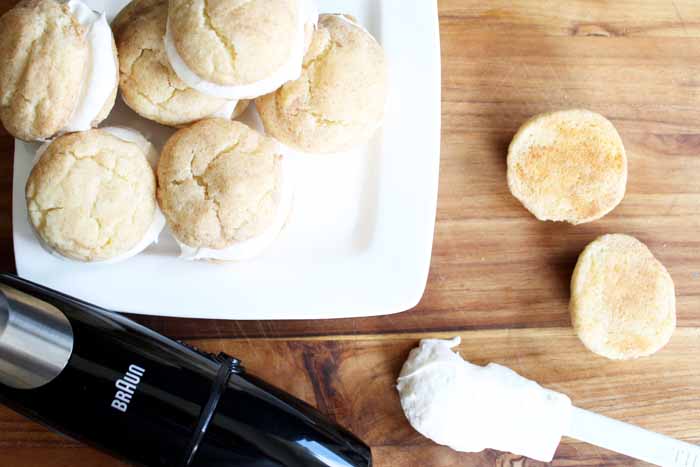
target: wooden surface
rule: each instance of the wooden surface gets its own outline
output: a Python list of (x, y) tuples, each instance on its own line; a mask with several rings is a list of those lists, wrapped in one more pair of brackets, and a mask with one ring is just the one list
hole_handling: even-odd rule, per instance
[[(222, 351), (245, 358), (245, 365), (256, 373), (319, 408), (358, 435), (372, 446), (377, 466), (534, 466), (543, 464), (492, 451), (472, 455), (460, 454), (434, 444), (413, 431), (404, 419), (394, 387), (396, 377), (409, 351), (424, 334), (395, 334), (336, 338), (268, 339), (241, 340), (225, 339), (193, 340), (199, 348), (210, 351)], [(463, 342), (459, 349), (462, 356), (478, 364), (494, 361), (506, 365), (546, 386), (566, 393), (580, 406), (696, 443), (700, 442), (700, 396), (696, 393), (700, 383), (700, 372), (696, 369), (700, 352), (700, 333), (697, 329), (683, 328), (678, 330), (671, 344), (651, 359), (626, 362), (610, 363), (587, 352), (569, 328), (490, 330), (430, 334), (436, 337), (450, 337), (459, 333)], [(0, 465), (64, 465), (68, 466), (123, 465), (48, 431), (5, 408), (0, 412)], [(585, 444), (566, 439), (558, 450), (554, 466), (605, 465), (644, 465)]]
[[(700, 444), (700, 144), (700, 3), (695, 0), (671, 1), (650, 0), (574, 1), (539, 0), (440, 0), (443, 66), (443, 130), (440, 195), (430, 280), (425, 296), (416, 309), (395, 316), (348, 320), (267, 322), (208, 321), (137, 317), (138, 321), (174, 337), (189, 339), (207, 350), (224, 350), (240, 357), (250, 369), (322, 409), (371, 444), (377, 466), (541, 465), (503, 453), (459, 454), (420, 438), (402, 417), (393, 382), (408, 351), (421, 337), (463, 335), (462, 355), (480, 364), (495, 360), (570, 396), (577, 405)], [(630, 172), (627, 194), (622, 204), (602, 221), (576, 227), (535, 221), (508, 192), (505, 180), (505, 151), (518, 125), (535, 112), (570, 107), (584, 107), (606, 114), (618, 128), (628, 151)], [(668, 347), (654, 357), (626, 363), (610, 363), (587, 352), (570, 332), (567, 308), (570, 275), (580, 250), (597, 235), (609, 232), (627, 232), (646, 242), (671, 273), (677, 288), (679, 328)], [(0, 408), (0, 466), (116, 466), (121, 464)], [(10, 216), (12, 140), (3, 133), (0, 142), (0, 269), (13, 268)], [(603, 450), (567, 440), (561, 445), (553, 466), (643, 465)], [(0, 0), (0, 12), (10, 7), (15, 0)]]

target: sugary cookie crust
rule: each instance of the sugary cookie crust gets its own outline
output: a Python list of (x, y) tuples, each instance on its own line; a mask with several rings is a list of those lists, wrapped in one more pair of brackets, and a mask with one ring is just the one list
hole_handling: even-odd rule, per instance
[(645, 245), (632, 236), (615, 234), (600, 237), (588, 245), (580, 255), (571, 282), (571, 293), (570, 310), (574, 328), (582, 342), (593, 352), (611, 359), (630, 359), (649, 355), (660, 349), (669, 341), (676, 325), (675, 293), (673, 281), (669, 273)]
[(345, 150), (362, 143), (374, 132), (383, 119), (387, 79), (386, 61), (383, 50), (373, 37), (349, 17), (337, 15), (321, 15), (318, 27), (304, 60), (302, 75), (298, 80), (286, 84), (276, 92), (256, 99), (256, 104), (267, 132), (287, 145), (306, 152), (323, 153)]
[(171, 230), (179, 241), (191, 247), (203, 247), (221, 249), (241, 241), (247, 240), (263, 232), (274, 220), (279, 202), (282, 170), (278, 143), (241, 123), (217, 118), (203, 120), (177, 132), (169, 139), (161, 155), (158, 167), (158, 198)]
[(540, 220), (566, 221), (574, 225), (599, 219), (616, 207), (624, 196), (627, 178), (627, 159), (622, 140), (611, 122), (601, 115), (585, 110), (576, 109), (554, 112), (535, 116), (522, 125), (510, 144), (507, 161), (508, 169), (508, 184), (513, 195)]
[(58, 138), (51, 143), (31, 172), (26, 188), (27, 206), (31, 223), (47, 247), (69, 258), (85, 261), (102, 261), (115, 257), (128, 251), (140, 241), (152, 223), (156, 209), (155, 190), (156, 186), (155, 175), (142, 149), (138, 144), (127, 142), (101, 130), (89, 131), (69, 134)]

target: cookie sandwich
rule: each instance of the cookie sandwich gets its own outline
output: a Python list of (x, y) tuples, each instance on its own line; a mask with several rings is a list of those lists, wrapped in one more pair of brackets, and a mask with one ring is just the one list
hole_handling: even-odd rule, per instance
[(240, 122), (216, 118), (203, 120), (176, 132), (167, 142), (161, 154), (158, 166), (158, 199), (171, 231), (181, 248), (182, 258), (190, 260), (202, 259), (224, 261), (238, 261), (252, 258), (260, 254), (272, 244), (284, 226), (290, 212), (293, 198), (293, 184), (288, 162), (276, 141), (259, 133)]
[(135, 256), (156, 241), (166, 222), (156, 202), (156, 180), (154, 170), (157, 154), (152, 145), (139, 133), (130, 129), (113, 127), (66, 134), (39, 148), (36, 162), (27, 181), (25, 193), (30, 223), (43, 246), (51, 252), (65, 258), (86, 262), (119, 262)]
[(53, 0), (23, 0), (0, 18), (0, 120), (13, 136), (27, 141), (48, 139), (62, 133), (87, 130), (98, 125), (110, 112), (114, 104), (118, 86), (118, 58), (111, 30), (104, 13), (95, 12), (79, 0), (70, 0), (64, 3)]
[(299, 77), (303, 58), (309, 39), (317, 21), (318, 14), (313, 0), (170, 0), (165, 38), (165, 49), (171, 65), (179, 77), (191, 87), (211, 96), (230, 99), (240, 99), (253, 98), (273, 91), (286, 82)]
[(329, 153), (347, 150), (364, 143), (372, 136), (383, 120), (387, 88), (387, 66), (384, 51), (374, 37), (351, 17), (344, 15), (321, 15), (318, 26), (304, 61), (302, 73), (299, 79), (286, 84), (275, 92), (256, 99), (256, 105), (267, 133), (292, 149), (307, 153)]
[(120, 57), (119, 84), (124, 102), (133, 110), (144, 118), (169, 126), (184, 126), (206, 117), (237, 118), (248, 106), (248, 100), (232, 100), (203, 94), (189, 86), (179, 78), (170, 65), (166, 55), (164, 41), (168, 12), (168, 0), (134, 0), (123, 9), (112, 24)]

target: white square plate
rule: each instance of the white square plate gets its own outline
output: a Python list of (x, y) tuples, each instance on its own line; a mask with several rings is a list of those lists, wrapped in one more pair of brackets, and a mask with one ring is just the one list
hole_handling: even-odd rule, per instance
[[(429, 267), (437, 197), (440, 142), (440, 48), (436, 0), (319, 0), (319, 11), (351, 13), (383, 44), (389, 61), (390, 87), (384, 124), (367, 146), (350, 154), (299, 158), (295, 163), (299, 175), (294, 210), (278, 241), (263, 256), (244, 263), (219, 264), (180, 261), (176, 244), (167, 231), (162, 234), (160, 242), (134, 258), (115, 265), (84, 264), (62, 260), (46, 252), (35, 239), (28, 221), (23, 191), (37, 144), (15, 142), (13, 206), (14, 245), (18, 275), (113, 310), (152, 315), (226, 319), (308, 319), (354, 317), (394, 313), (414, 307), (424, 292)], [(172, 130), (140, 118), (119, 100), (104, 126), (115, 125), (131, 126), (142, 131), (159, 149)], [(86, 0), (97, 11), (107, 11), (110, 21), (128, 0)], [(260, 128), (254, 109), (243, 120)]]

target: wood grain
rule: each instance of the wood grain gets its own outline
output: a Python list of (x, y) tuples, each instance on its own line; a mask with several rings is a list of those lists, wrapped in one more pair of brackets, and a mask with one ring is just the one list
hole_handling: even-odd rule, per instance
[[(243, 358), (249, 369), (313, 404), (357, 433), (372, 446), (376, 466), (537, 466), (543, 464), (501, 453), (461, 454), (433, 444), (413, 431), (402, 416), (393, 385), (402, 361), (421, 336), (462, 334), (462, 355), (479, 363), (495, 360), (570, 396), (578, 405), (696, 443), (700, 443), (700, 369), (700, 45), (700, 2), (643, 0), (590, 1), (520, 0), (439, 0), (443, 75), (441, 179), (433, 257), (426, 295), (416, 309), (394, 316), (328, 321), (264, 321), (182, 320), (135, 316), (137, 320), (173, 337), (190, 339), (205, 350), (224, 350)], [(601, 221), (577, 227), (536, 221), (509, 193), (505, 182), (505, 153), (511, 137), (525, 119), (540, 111), (581, 106), (607, 115), (619, 129), (628, 152), (630, 174), (626, 197), (618, 208)], [(608, 232), (630, 233), (645, 241), (671, 272), (677, 288), (679, 327), (669, 346), (652, 358), (623, 363), (606, 362), (585, 351), (568, 327), (568, 282), (579, 251), (596, 236)], [(0, 466), (119, 466), (124, 465), (0, 408)], [(12, 140), (0, 127), (0, 269), (14, 269), (11, 229)], [(638, 466), (644, 464), (580, 443), (565, 439), (552, 466)], [(0, 0), (0, 13), (11, 7), (16, 0)]]
[[(677, 287), (679, 326), (700, 326), (700, 193), (700, 49), (692, 35), (700, 23), (699, 3), (639, 1), (609, 2), (512, 2), (473, 2), (452, 0), (440, 2), (443, 67), (443, 132), (440, 191), (430, 280), (423, 300), (414, 310), (395, 316), (351, 320), (279, 322), (172, 321), (155, 318), (141, 319), (147, 324), (185, 339), (215, 335), (252, 337), (424, 331), (428, 330), (567, 325), (568, 281), (580, 249), (600, 234), (611, 232), (631, 233), (646, 242), (671, 272)], [(534, 113), (569, 107), (586, 107), (609, 116), (620, 131), (629, 155), (629, 183), (623, 203), (603, 220), (577, 227), (536, 221), (509, 193), (505, 181), (505, 156), (508, 143), (520, 124)], [(583, 24), (622, 31), (609, 37), (577, 33), (576, 25)]]
[(627, 0), (605, 1), (576, 0), (564, 2), (553, 0), (532, 1), (528, 0), (493, 0), (486, 2), (455, 0), (439, 0), (442, 25), (454, 23), (461, 27), (467, 22), (470, 32), (479, 33), (502, 30), (513, 36), (535, 35), (621, 37), (665, 36), (670, 37), (700, 37), (700, 6), (695, 0), (653, 1)]
[[(373, 447), (377, 465), (395, 466), (522, 465), (518, 457), (493, 451), (477, 454), (458, 453), (435, 445), (415, 432), (404, 418), (394, 386), (396, 377), (410, 349), (428, 334), (285, 340), (249, 340), (211, 339), (192, 341), (201, 349), (213, 351), (223, 350), (242, 359), (247, 369), (312, 404), (357, 434)], [(628, 362), (611, 362), (587, 352), (569, 328), (472, 331), (459, 333), (463, 341), (458, 351), (465, 358), (481, 365), (492, 361), (509, 366), (523, 375), (541, 382), (545, 386), (568, 394), (578, 406), (692, 442), (700, 442), (700, 397), (696, 389), (700, 384), (700, 374), (697, 370), (697, 356), (700, 351), (700, 331), (693, 329), (680, 329), (669, 345), (653, 358)], [(76, 443), (45, 431), (6, 409), (0, 409), (0, 466), (19, 456), (30, 465), (51, 465), (48, 455), (60, 447), (79, 450)], [(603, 465), (643, 465), (606, 451), (566, 439), (558, 451), (554, 465), (565, 466)], [(96, 453), (74, 459), (74, 467), (94, 465)], [(453, 333), (429, 335), (451, 337)], [(105, 461), (99, 465), (121, 465)], [(543, 465), (529, 461), (526, 465)]]
[[(700, 59), (694, 36), (700, 26), (700, 4), (690, 1), (671, 3), (636, 0), (617, 2), (553, 2), (517, 1), (481, 2), (449, 0), (440, 2), (443, 67), (443, 133), (440, 192), (430, 280), (423, 300), (414, 310), (393, 316), (346, 320), (264, 322), (180, 320), (146, 317), (136, 319), (176, 338), (229, 337), (270, 337), (489, 328), (568, 325), (568, 282), (579, 251), (597, 235), (609, 232), (626, 232), (644, 240), (669, 269), (677, 286), (679, 326), (700, 326), (700, 187)], [(622, 204), (602, 221), (577, 227), (536, 221), (509, 193), (505, 181), (505, 154), (508, 143), (522, 121), (535, 113), (564, 107), (586, 107), (609, 116), (620, 130), (629, 154), (630, 173), (627, 194)], [(0, 268), (12, 269), (10, 210), (11, 157), (0, 161)], [(580, 34), (580, 26), (615, 29), (615, 35)], [(0, 146), (9, 157), (12, 143), (8, 137), (0, 137)], [(5, 9), (12, 1), (0, 0)]]

